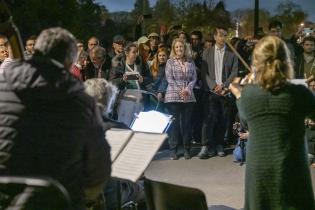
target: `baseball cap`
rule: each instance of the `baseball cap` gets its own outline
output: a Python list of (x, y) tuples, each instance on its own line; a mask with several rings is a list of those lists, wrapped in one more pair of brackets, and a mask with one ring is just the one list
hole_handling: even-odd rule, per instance
[(159, 35), (157, 33), (153, 32), (154, 33), (150, 33), (148, 36), (148, 38), (153, 37), (159, 37)]
[(146, 42), (151, 41), (145, 36), (143, 36), (139, 38), (137, 42), (138, 42), (138, 45), (148, 43)]
[(120, 43), (125, 42), (125, 40), (123, 36), (121, 35), (115, 35), (113, 38), (113, 43)]

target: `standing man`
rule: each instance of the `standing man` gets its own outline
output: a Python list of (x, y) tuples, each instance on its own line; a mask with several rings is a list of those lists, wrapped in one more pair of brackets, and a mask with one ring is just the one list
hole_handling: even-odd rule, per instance
[(35, 52), (31, 59), (26, 61), (18, 61), (11, 64), (0, 75), (0, 150), (1, 154), (0, 163), (0, 174), (23, 176), (37, 176), (50, 177), (60, 182), (66, 189), (70, 195), (74, 209), (83, 210), (86, 204), (92, 204), (101, 193), (104, 186), (110, 176), (111, 166), (109, 145), (104, 137), (99, 110), (96, 106), (95, 101), (84, 92), (83, 84), (70, 75), (69, 70), (76, 57), (76, 42), (74, 36), (66, 30), (58, 27), (44, 30), (39, 36), (35, 45)]
[(290, 52), (290, 56), (293, 61), (295, 58), (295, 54), (296, 43), (292, 43), (290, 40), (286, 40), (283, 36), (282, 32), (283, 28), (283, 24), (279, 21), (278, 20), (274, 20), (269, 23), (269, 35), (274, 36), (276, 36), (284, 41), (285, 41)]
[(312, 75), (314, 79), (315, 77), (315, 57), (314, 53), (315, 47), (315, 40), (313, 37), (309, 36), (304, 38), (302, 44), (303, 49), (303, 53), (297, 57), (297, 59), (295, 63), (295, 76), (297, 79), (301, 79), (305, 78), (306, 79), (311, 77)]
[(227, 48), (225, 42), (227, 34), (227, 30), (222, 27), (217, 27), (214, 36), (216, 42), (214, 46), (204, 51), (201, 69), (201, 77), (203, 81), (205, 93), (204, 100), (205, 104), (204, 109), (204, 119), (202, 129), (202, 147), (198, 157), (201, 159), (205, 159), (212, 156), (217, 155), (221, 157), (225, 155), (224, 150), (224, 137), (227, 125), (226, 119), (227, 117), (227, 108), (232, 101), (228, 96), (224, 96), (225, 90), (237, 75), (238, 67), (238, 60), (235, 54)]

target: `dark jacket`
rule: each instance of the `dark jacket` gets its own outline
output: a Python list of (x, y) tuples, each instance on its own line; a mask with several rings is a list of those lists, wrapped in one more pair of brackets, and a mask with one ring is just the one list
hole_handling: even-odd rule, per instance
[(302, 52), (296, 59), (295, 64), (294, 71), (295, 69), (295, 78), (298, 79), (303, 79), (305, 78), (304, 73), (304, 56)]
[[(109, 78), (109, 77), (111, 66), (111, 58), (108, 56), (106, 56), (104, 64), (102, 66), (102, 70), (101, 74), (102, 78), (106, 79), (107, 81)], [(95, 67), (93, 63), (90, 61), (86, 67), (86, 79), (97, 78), (98, 76), (98, 71)]]
[(168, 84), (167, 80), (166, 79), (165, 71), (166, 63), (159, 65), (159, 72), (157, 76), (157, 77), (153, 83), (151, 92), (158, 93), (163, 93), (165, 94)]
[(110, 176), (110, 148), (105, 139), (100, 114), (93, 99), (85, 94), (82, 83), (70, 75), (69, 71), (65, 70), (61, 64), (53, 60), (45, 58), (33, 56), (29, 61), (12, 63), (0, 76), (0, 143), (6, 141), (14, 143), (12, 148), (3, 148), (10, 156), (6, 162), (0, 162), (6, 168), (1, 171), (1, 174), (29, 176), (45, 176), (54, 178), (64, 185), (72, 199), (75, 209), (83, 209), (84, 203), (84, 190), (90, 188), (104, 184)]
[[(214, 52), (215, 48), (214, 46), (205, 50), (203, 53), (203, 59), (201, 67), (201, 78), (202, 78), (205, 91), (213, 90), (216, 85), (215, 75)], [(222, 81), (225, 88), (226, 87), (227, 88), (232, 81), (237, 75), (238, 69), (238, 60), (235, 54), (228, 48), (226, 48), (225, 51), (223, 59)]]

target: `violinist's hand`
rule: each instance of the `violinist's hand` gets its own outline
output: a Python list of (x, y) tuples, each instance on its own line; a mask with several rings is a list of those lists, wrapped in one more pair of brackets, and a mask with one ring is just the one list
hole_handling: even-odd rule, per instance
[(239, 83), (241, 79), (242, 78), (239, 77), (235, 78), (231, 84), (230, 83), (229, 89), (233, 94), (236, 98), (237, 99), (239, 99), (241, 96), (241, 87)]

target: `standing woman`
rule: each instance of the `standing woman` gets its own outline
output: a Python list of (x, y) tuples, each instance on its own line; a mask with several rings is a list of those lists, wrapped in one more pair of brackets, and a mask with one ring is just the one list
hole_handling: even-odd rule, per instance
[[(138, 49), (137, 45), (133, 43), (130, 43), (125, 47), (123, 55), (117, 55), (113, 58), (112, 63), (112, 68), (110, 74), (109, 80), (119, 88), (119, 90), (130, 89), (146, 89), (146, 86), (152, 82), (152, 78), (149, 70), (147, 65), (138, 57)], [(127, 72), (132, 73), (138, 73), (135, 78), (128, 79)]]
[(161, 101), (163, 100), (167, 86), (167, 82), (165, 74), (165, 71), (166, 63), (168, 59), (168, 51), (166, 48), (162, 47), (163, 48), (158, 48), (157, 52), (154, 57), (152, 64), (150, 68), (150, 71), (153, 79), (152, 92), (157, 93), (158, 100)]
[(172, 128), (169, 140), (169, 144), (171, 152), (170, 157), (172, 160), (178, 159), (177, 151), (180, 133), (183, 139), (184, 149), (184, 159), (191, 159), (190, 152), (190, 140), (191, 126), (190, 121), (193, 108), (196, 101), (193, 92), (193, 88), (196, 81), (196, 67), (193, 61), (189, 59), (185, 43), (183, 40), (177, 38), (173, 41), (171, 50), (170, 59), (167, 61), (165, 71), (168, 84), (165, 96), (165, 104), (166, 102), (170, 113), (175, 119), (172, 125)]
[(308, 116), (314, 119), (315, 107), (315, 99), (312, 93), (304, 86), (291, 84), (288, 80), (293, 77), (293, 70), (289, 55), (288, 49), (285, 42), (275, 36), (267, 36), (259, 41), (254, 50), (253, 55), (253, 67), (254, 71), (253, 82), (244, 87), (241, 92), (234, 83), (230, 85), (230, 89), (236, 97), (240, 116), (243, 121), (247, 123), (249, 131), (249, 140), (247, 145), (245, 183), (245, 210), (315, 210), (313, 189), (312, 188), (310, 172), (307, 159), (307, 153), (304, 138), (305, 131), (304, 122), (305, 117)]

